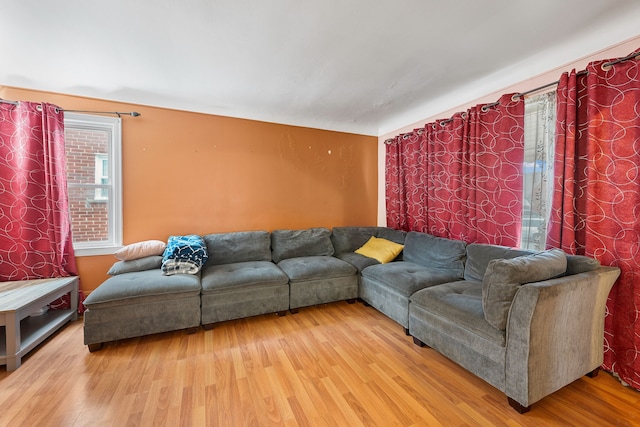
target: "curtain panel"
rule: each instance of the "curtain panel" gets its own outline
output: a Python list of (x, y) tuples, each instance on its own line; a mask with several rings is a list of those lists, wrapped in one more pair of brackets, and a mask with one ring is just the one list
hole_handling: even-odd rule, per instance
[(498, 103), (475, 106), (446, 120), (439, 120), (413, 132), (396, 137), (386, 146), (386, 192), (387, 226), (403, 230), (424, 232), (437, 236), (470, 242), (517, 246), (520, 238), (522, 211), (522, 176), (524, 153), (524, 100), (520, 97), (513, 99), (511, 93), (501, 97)]
[(426, 163), (424, 158), (426, 154), (424, 133), (422, 129), (417, 129), (413, 132), (395, 137), (392, 142), (386, 145), (386, 156), (385, 181), (387, 223), (389, 227), (406, 231), (423, 229), (426, 220)]
[(558, 113), (556, 130), (555, 179), (552, 214), (549, 226), (547, 247), (559, 247), (569, 253), (588, 255), (599, 260), (602, 264), (621, 268), (621, 275), (609, 295), (605, 320), (605, 349), (604, 368), (616, 374), (625, 382), (640, 390), (640, 247), (640, 60), (632, 59), (607, 67), (602, 67), (607, 61), (599, 61), (589, 64), (585, 73), (573, 71), (562, 75), (557, 88)]
[[(72, 276), (77, 274), (73, 249), (66, 180), (66, 158), (64, 140), (64, 125), (63, 112), (53, 104), (21, 102), (17, 105), (0, 103), (0, 212), (0, 281), (8, 281)], [(64, 301), (58, 300), (51, 307), (68, 306), (68, 298)]]

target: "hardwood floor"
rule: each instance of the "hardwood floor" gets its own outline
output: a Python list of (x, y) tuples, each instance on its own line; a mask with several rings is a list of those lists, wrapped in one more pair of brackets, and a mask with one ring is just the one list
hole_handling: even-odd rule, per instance
[(584, 377), (533, 405), (529, 413), (520, 415), (509, 406), (503, 394), (431, 349), (416, 346), (402, 328), (371, 307), (342, 302), (301, 309), (298, 314), (281, 317), (269, 315), (218, 324), (211, 330), (188, 335), (181, 331), (109, 343), (101, 351), (90, 354), (83, 344), (82, 321), (73, 322), (23, 359), (22, 367), (12, 373), (0, 366), (0, 426), (268, 426), (273, 425), (296, 426), (614, 426), (640, 425), (640, 392), (624, 387), (608, 373), (602, 371), (595, 379)]

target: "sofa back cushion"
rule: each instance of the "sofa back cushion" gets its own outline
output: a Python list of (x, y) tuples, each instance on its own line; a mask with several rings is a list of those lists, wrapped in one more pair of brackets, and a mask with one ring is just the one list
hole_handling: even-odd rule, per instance
[(585, 256), (577, 255), (567, 255), (567, 268), (566, 275), (570, 275), (582, 273), (591, 271), (596, 269), (601, 266), (600, 262), (596, 259)]
[(383, 238), (390, 241), (403, 245), (407, 232), (401, 230), (397, 230), (387, 227), (365, 226), (346, 226), (344, 227), (334, 227), (330, 237), (336, 254), (340, 254), (349, 252), (353, 252), (364, 245), (371, 237)]
[(273, 261), (277, 263), (284, 259), (309, 256), (332, 256), (334, 253), (334, 248), (330, 237), (331, 231), (326, 228), (312, 228), (303, 230), (274, 230), (271, 234), (271, 244)]
[(378, 231), (378, 227), (334, 227), (330, 237), (336, 254), (352, 252), (364, 245), (372, 236), (376, 236)]
[(266, 231), (244, 231), (240, 232), (213, 234), (204, 235), (204, 240), (206, 244), (209, 255), (208, 265), (217, 265), (230, 264), (239, 262), (258, 261), (271, 261), (271, 252), (270, 247), (271, 243), (270, 234)]
[(449, 271), (462, 279), (464, 271), (465, 255), (466, 242), (437, 237), (424, 233), (411, 231), (407, 233), (405, 243), (402, 260), (430, 268)]
[(567, 267), (567, 261), (565, 253), (559, 249), (554, 249), (543, 252), (509, 259), (496, 259), (489, 261), (482, 285), (482, 303), (485, 320), (499, 330), (505, 330), (509, 311), (514, 297), (520, 286), (524, 284), (546, 280), (563, 275)]
[(398, 230), (386, 227), (379, 227), (376, 237), (383, 238), (391, 241), (396, 243), (404, 245), (406, 239), (407, 231)]
[(482, 282), (490, 260), (499, 259), (509, 259), (521, 256), (533, 254), (535, 252), (521, 249), (514, 249), (502, 246), (495, 245), (471, 243), (466, 246), (466, 260), (464, 274), (464, 279), (467, 280)]

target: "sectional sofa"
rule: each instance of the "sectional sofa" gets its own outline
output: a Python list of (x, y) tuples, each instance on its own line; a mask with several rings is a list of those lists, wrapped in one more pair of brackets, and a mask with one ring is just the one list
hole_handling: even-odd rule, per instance
[(84, 340), (90, 351), (99, 350), (104, 342), (179, 329), (194, 331), (202, 324), (207, 330), (219, 322), (269, 313), (297, 312), (302, 307), (344, 300), (351, 303), (359, 299), (397, 322), (418, 346), (428, 345), (505, 393), (511, 405), (519, 412), (526, 412), (532, 404), (583, 375), (595, 375), (603, 361), (604, 312), (608, 294), (620, 272), (618, 268), (601, 266), (596, 260), (552, 250), (537, 253), (491, 245), (469, 244), (416, 232), (405, 232), (382, 227), (338, 227), (300, 230), (252, 231), (203, 235), (209, 256), (207, 263), (197, 274), (163, 275), (159, 267), (163, 259), (159, 254), (113, 264), (110, 277), (85, 299)]

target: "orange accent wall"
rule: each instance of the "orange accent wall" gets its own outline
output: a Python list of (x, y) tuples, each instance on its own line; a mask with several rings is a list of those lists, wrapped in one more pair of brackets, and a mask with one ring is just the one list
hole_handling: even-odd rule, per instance
[[(0, 98), (52, 103), (66, 109), (120, 111), (139, 111), (140, 117), (122, 117), (123, 159), (123, 238), (125, 244), (148, 239), (166, 240), (169, 235), (194, 234), (248, 230), (298, 229), (317, 226), (375, 225), (377, 221), (378, 138), (373, 137), (181, 111), (0, 86)], [(78, 268), (83, 289), (88, 292), (96, 288), (106, 277), (106, 271), (116, 259), (111, 256), (78, 257)]]

